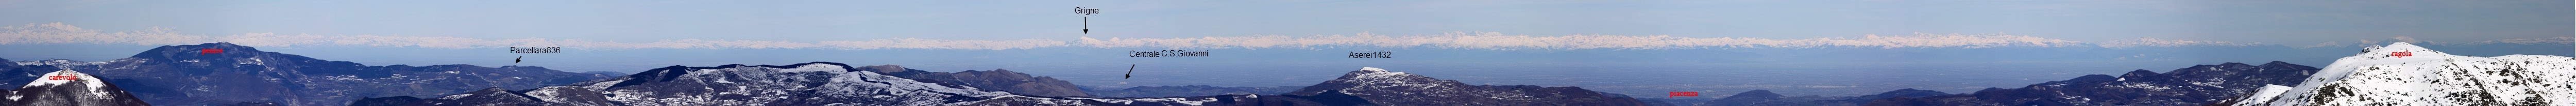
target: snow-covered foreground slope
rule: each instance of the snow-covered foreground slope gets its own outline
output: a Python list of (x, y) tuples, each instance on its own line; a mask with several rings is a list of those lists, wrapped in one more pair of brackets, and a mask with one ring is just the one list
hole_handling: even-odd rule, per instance
[(2377, 105), (2412, 106), (2472, 105), (2520, 105), (2533, 106), (2544, 105), (2565, 106), (2576, 105), (2576, 84), (2576, 63), (2576, 59), (2562, 56), (2532, 55), (2513, 55), (2490, 57), (2452, 55), (2401, 42), (2378, 47), (2365, 48), (2363, 53), (2340, 59), (2300, 84), (2277, 95), (2266, 95), (2245, 96), (2252, 101), (2269, 101), (2232, 104), (2240, 106), (2271, 105)]
[[(407, 97), (369, 98), (353, 104), (418, 105), (536, 105), (559, 106), (702, 106), (725, 105), (754, 106), (767, 105), (808, 106), (928, 106), (951, 105), (1037, 105), (1060, 106), (1109, 105), (1251, 105), (1296, 102), (1300, 100), (1266, 95), (1225, 95), (1190, 97), (1136, 98), (1032, 97), (997, 91), (980, 91), (973, 87), (922, 82), (861, 70), (839, 63), (815, 62), (782, 66), (762, 65), (729, 65), (713, 67), (688, 67), (676, 66), (661, 68), (622, 77), (578, 83), (565, 86), (553, 86), (527, 90), (488, 89), (452, 95), (428, 98), (416, 98), (416, 102), (389, 98), (411, 98)], [(1315, 104), (1311, 102), (1299, 102), (1305, 104)]]
[(0, 102), (0, 105), (21, 106), (145, 106), (149, 105), (127, 92), (94, 76), (70, 70), (61, 70), (41, 75), (41, 79), (36, 80), (18, 89), (9, 90), (4, 94), (8, 102)]

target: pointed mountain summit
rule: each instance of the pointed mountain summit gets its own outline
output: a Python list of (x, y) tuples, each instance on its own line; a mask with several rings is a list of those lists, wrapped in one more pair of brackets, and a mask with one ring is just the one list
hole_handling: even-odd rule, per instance
[(2255, 94), (2235, 99), (2236, 103), (2221, 105), (2255, 106), (2260, 105), (2506, 105), (2554, 105), (2559, 106), (2576, 105), (2576, 59), (2564, 56), (2536, 55), (2510, 55), (2490, 57), (2479, 57), (2455, 55), (2418, 46), (2403, 41), (2382, 46), (2364, 48), (2364, 52), (2339, 59), (2312, 76), (2286, 90), (2267, 90), (2262, 92), (2280, 91), (2275, 94)]
[(7, 95), (12, 101), (10, 105), (41, 106), (146, 106), (150, 105), (112, 84), (103, 81), (97, 77), (66, 69), (50, 73), (42, 74), (43, 78), (32, 82), (18, 89), (11, 90)]

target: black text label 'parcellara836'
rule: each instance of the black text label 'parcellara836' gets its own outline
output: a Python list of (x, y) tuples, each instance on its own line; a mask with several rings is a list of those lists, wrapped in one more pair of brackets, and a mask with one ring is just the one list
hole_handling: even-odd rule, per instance
[(560, 48), (561, 47), (548, 47), (538, 48), (540, 47), (521, 48), (511, 47), (512, 54), (513, 53), (561, 53)]

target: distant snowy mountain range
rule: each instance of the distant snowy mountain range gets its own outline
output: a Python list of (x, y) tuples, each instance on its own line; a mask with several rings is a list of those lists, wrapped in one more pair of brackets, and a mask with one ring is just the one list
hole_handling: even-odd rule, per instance
[(636, 105), (649, 106), (678, 105), (851, 105), (874, 106), (969, 105), (1218, 105), (1238, 106), (1249, 105), (1274, 106), (1335, 105), (1395, 105), (1399, 106), (1476, 104), (1493, 105), (1642, 105), (1632, 98), (1571, 87), (1499, 86), (1478, 86), (1371, 68), (1355, 71), (1345, 77), (1289, 94), (1243, 94), (1182, 97), (1112, 98), (1029, 96), (1002, 91), (984, 91), (972, 86), (953, 84), (931, 83), (866, 71), (839, 63), (815, 62), (780, 66), (764, 65), (728, 65), (712, 67), (667, 67), (623, 77), (523, 90), (489, 89), (452, 95), (423, 98), (404, 96), (366, 99), (354, 104), (380, 105), (539, 105), (586, 106)]

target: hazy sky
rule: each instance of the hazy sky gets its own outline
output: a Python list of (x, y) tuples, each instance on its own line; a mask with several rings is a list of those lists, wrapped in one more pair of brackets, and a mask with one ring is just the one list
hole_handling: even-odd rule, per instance
[[(2375, 0), (2369, 1), (2246, 1), (2224, 0), (2167, 1), (2155, 0), (2085, 1), (1846, 1), (1822, 0), (1740, 1), (1262, 1), (744, 1), (248, 1), (0, 0), (0, 24), (24, 24), (61, 23), (110, 32), (141, 30), (150, 27), (172, 28), (180, 33), (221, 36), (254, 33), (352, 35), (438, 36), (492, 39), (535, 38), (628, 42), (648, 42), (673, 39), (813, 41), (906, 38), (965, 40), (1001, 40), (1040, 39), (1072, 41), (1080, 37), (1165, 38), (1264, 35), (1347, 35), (1364, 32), (1392, 35), (1429, 35), (1447, 32), (1501, 32), (1516, 35), (1553, 36), (1584, 34), (1625, 35), (1670, 35), (1680, 37), (1738, 37), (1788, 39), (1924, 33), (2008, 34), (2091, 42), (2152, 37), (2166, 39), (2305, 45), (2328, 41), (2376, 40), (2399, 36), (2438, 41), (2470, 41), (2571, 36), (2570, 0), (2450, 1)], [(1102, 14), (1073, 14), (1074, 7), (1101, 8)], [(1081, 34), (1083, 17), (1090, 17), (1091, 34)]]
[[(1542, 50), (1728, 47), (1743, 46), (1798, 47), (1831, 46), (1912, 47), (1981, 47), (2001, 45), (2237, 45), (2250, 44), (2302, 46), (2324, 43), (2353, 44), (2401, 37), (2429, 41), (2459, 42), (2558, 37), (2557, 43), (2576, 33), (2569, 0), (2492, 1), (2184, 1), (1827, 1), (1805, 0), (1765, 1), (1112, 1), (1026, 1), (1004, 2), (962, 1), (244, 1), (0, 0), (0, 46), (44, 51), (0, 52), (18, 60), (61, 58), (93, 61), (116, 58), (148, 46), (227, 42), (271, 48), (352, 45), (361, 48), (496, 51), (503, 47), (567, 47), (576, 51), (645, 48), (696, 50), (750, 48), (879, 50), (890, 49), (953, 49), (976, 50), (1072, 47), (1221, 48), (1298, 47), (1316, 45), (1422, 46), (1479, 49), (1538, 48)], [(1102, 9), (1100, 14), (1075, 14), (1075, 7)], [(1091, 34), (1081, 33), (1087, 16)]]
[[(579, 61), (640, 61), (636, 57), (719, 56), (802, 54), (838, 55), (857, 50), (953, 49), (976, 50), (1063, 48), (1048, 50), (1116, 53), (1134, 48), (1175, 48), (1193, 50), (1233, 48), (1310, 48), (1316, 46), (1413, 46), (1454, 49), (1556, 50), (1581, 49), (1684, 49), (1719, 47), (1915, 47), (2082, 46), (2124, 47), (2170, 45), (2279, 45), (2296, 47), (2328, 43), (2347, 45), (2393, 39), (2451, 42), (2471, 42), (2510, 39), (2565, 43), (2576, 31), (2569, 0), (2494, 1), (2143, 1), (1826, 1), (1804, 0), (1768, 1), (1086, 1), (1025, 1), (1003, 2), (967, 1), (244, 1), (0, 0), (0, 50), (0, 57), (22, 60), (57, 58), (93, 61), (118, 58), (152, 46), (228, 42), (336, 60), (399, 64), (516, 64), (485, 58), (409, 58), (385, 56), (434, 57), (511, 57), (525, 55), (503, 53), (501, 47), (564, 47), (579, 55), (617, 55), (564, 59)], [(808, 59), (760, 59), (741, 57), (700, 57), (689, 63), (627, 63), (616, 66), (587, 66), (644, 68), (677, 64), (759, 64), (763, 62), (840, 61)], [(736, 51), (740, 49), (782, 49), (824, 49), (789, 53)], [(697, 54), (653, 54), (707, 49), (738, 49)], [(1102, 9), (1100, 14), (1075, 14), (1075, 7)], [(641, 51), (587, 51), (589, 50), (656, 49)], [(843, 58), (887, 58), (893, 56), (877, 55)], [(1091, 34), (1081, 33), (1087, 17)], [(565, 63), (540, 66), (591, 65)]]
[[(1479, 83), (1581, 86), (1633, 94), (1680, 90), (1735, 90), (1739, 89), (1639, 89), (1585, 84), (1663, 84), (1738, 85), (1761, 84), (1858, 86), (1840, 93), (1867, 93), (1907, 87), (1882, 83), (1941, 85), (1918, 88), (1966, 92), (1985, 87), (2010, 87), (2089, 74), (2113, 74), (2140, 69), (2161, 71), (2197, 64), (2287, 62), (2318, 66), (2349, 54), (2344, 49), (2310, 53), (2244, 53), (2279, 48), (2169, 49), (2109, 50), (2084, 46), (2112, 48), (2155, 46), (2248, 46), (2372, 45), (2386, 39), (2449, 42), (2508, 41), (2565, 44), (2576, 41), (2576, 2), (2565, 0), (2452, 1), (2390, 0), (1705, 0), (1645, 1), (1617, 0), (1515, 1), (1486, 0), (1138, 1), (1055, 0), (1033, 1), (782, 1), (683, 0), (663, 1), (452, 0), (430, 1), (350, 0), (306, 1), (232, 0), (141, 1), (137, 0), (0, 0), (0, 58), (19, 60), (66, 59), (94, 61), (122, 58), (155, 46), (227, 42), (322, 59), (378, 65), (408, 64), (416, 66), (446, 64), (545, 66), (557, 70), (634, 72), (671, 65), (780, 64), (826, 61), (862, 65), (895, 64), (936, 72), (1002, 68), (1094, 86), (1179, 85), (1268, 86), (1311, 84), (1360, 67), (1381, 67)], [(1342, 58), (1342, 53), (1399, 50), (1338, 48), (1334, 47), (1421, 47), (1389, 59)], [(1210, 57), (1122, 57), (1130, 50), (1164, 50), (1217, 51)], [(502, 47), (566, 47), (563, 54), (512, 54)], [(1728, 47), (1870, 47), (1858, 49), (1754, 50)], [(2030, 48), (1975, 49), (2014, 46), (2075, 47), (2066, 49)], [(1099, 14), (1075, 14), (1075, 7), (1102, 9)], [(1817, 90), (1782, 90), (1790, 95)]]

